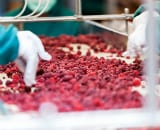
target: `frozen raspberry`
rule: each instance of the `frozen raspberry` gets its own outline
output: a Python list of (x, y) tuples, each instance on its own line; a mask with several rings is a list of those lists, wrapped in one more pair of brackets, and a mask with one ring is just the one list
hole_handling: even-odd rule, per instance
[(136, 86), (140, 86), (141, 82), (142, 81), (138, 78), (134, 78), (133, 81), (133, 85)]

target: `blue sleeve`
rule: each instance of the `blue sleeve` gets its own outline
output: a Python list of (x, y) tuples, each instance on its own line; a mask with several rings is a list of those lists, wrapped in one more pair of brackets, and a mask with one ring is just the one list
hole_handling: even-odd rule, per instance
[(0, 26), (0, 63), (1, 65), (6, 64), (13, 61), (17, 58), (18, 54), (19, 44), (17, 36), (17, 30), (18, 32), (17, 28), (12, 25), (8, 26), (6, 29), (4, 26)]

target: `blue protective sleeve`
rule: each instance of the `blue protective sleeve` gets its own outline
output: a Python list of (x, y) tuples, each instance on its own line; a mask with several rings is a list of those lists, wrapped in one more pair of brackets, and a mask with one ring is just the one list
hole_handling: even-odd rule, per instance
[(18, 54), (19, 44), (17, 36), (17, 30), (18, 32), (17, 28), (12, 25), (9, 25), (6, 29), (5, 27), (0, 25), (0, 63), (1, 65), (6, 64), (10, 62), (11, 62), (17, 58)]

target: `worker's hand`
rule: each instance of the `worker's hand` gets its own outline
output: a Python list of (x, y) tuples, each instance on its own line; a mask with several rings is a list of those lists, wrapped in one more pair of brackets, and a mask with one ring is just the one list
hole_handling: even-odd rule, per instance
[[(133, 32), (129, 35), (128, 39), (127, 48), (126, 52), (123, 53), (124, 56), (127, 56), (134, 57), (138, 55), (143, 55), (147, 50), (147, 33), (148, 19), (147, 21), (149, 13), (148, 11), (144, 11), (144, 12), (134, 18), (133, 23), (134, 28)], [(155, 17), (159, 16), (157, 12), (155, 10), (154, 15)]]
[(17, 34), (17, 35), (19, 42), (19, 50), (18, 57), (15, 61), (15, 62), (18, 66), (21, 72), (22, 71), (24, 74), (24, 81), (27, 86), (30, 86), (36, 83), (35, 80), (37, 68), (39, 61), (39, 57), (43, 59), (44, 60), (50, 60), (52, 56), (45, 51), (41, 41), (36, 35), (29, 31), (19, 31)]

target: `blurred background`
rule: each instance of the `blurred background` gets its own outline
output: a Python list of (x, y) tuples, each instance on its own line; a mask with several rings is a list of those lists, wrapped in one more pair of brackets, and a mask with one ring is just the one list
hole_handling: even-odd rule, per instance
[[(106, 14), (119, 13), (123, 13), (124, 9), (126, 7), (130, 9), (130, 13), (133, 13), (137, 8), (140, 4), (141, 0), (82, 0), (82, 10), (83, 14)], [(23, 0), (0, 0), (0, 14), (1, 16), (6, 14), (6, 13), (15, 9), (19, 7), (23, 4)], [(64, 6), (73, 10), (74, 10), (74, 1), (76, 0), (57, 0), (62, 2)]]
[[(89, 15), (108, 14), (119, 14), (124, 13), (124, 8), (128, 8), (129, 9), (129, 13), (134, 13), (141, 3), (142, 0), (81, 0), (82, 4), (82, 14), (85, 15)], [(24, 4), (24, 0), (0, 0), (0, 16), (16, 16), (17, 13), (21, 11)], [(102, 21), (97, 21), (104, 25), (112, 29), (116, 30), (120, 32), (132, 32), (132, 25), (130, 22), (127, 31), (126, 30), (126, 21), (122, 20), (121, 21), (113, 20), (104, 21), (100, 20)], [(64, 12), (73, 12), (66, 15), (73, 15), (75, 11), (75, 0), (57, 0), (59, 4), (57, 4), (62, 6), (55, 8), (54, 8), (56, 12), (57, 8), (60, 12), (60, 10)], [(41, 30), (35, 31), (36, 29), (45, 25), (41, 25), (46, 23), (37, 23), (31, 26), (31, 23), (27, 23), (24, 25), (24, 29), (31, 30), (35, 33), (38, 34), (40, 33), (41, 35)], [(27, 11), (26, 11), (25, 15), (30, 13)], [(43, 29), (43, 30), (47, 28), (48, 28), (49, 24), (48, 24), (46, 28)], [(43, 33), (43, 34), (47, 35), (47, 32)], [(56, 16), (58, 16), (60, 15), (56, 13)], [(35, 26), (37, 25), (38, 27), (36, 28)], [(33, 27), (35, 27), (35, 29), (34, 31)], [(55, 14), (53, 15), (50, 16), (55, 16)], [(62, 13), (65, 14), (67, 13)]]

